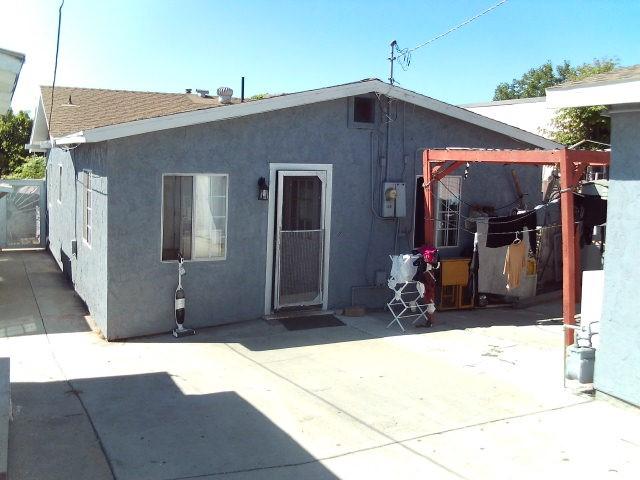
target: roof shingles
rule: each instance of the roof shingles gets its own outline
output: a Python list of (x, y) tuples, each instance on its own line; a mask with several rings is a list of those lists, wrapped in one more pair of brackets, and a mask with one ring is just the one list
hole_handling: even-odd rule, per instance
[(550, 87), (549, 90), (561, 90), (563, 89), (602, 83), (611, 83), (635, 81), (640, 80), (640, 65), (631, 66), (620, 68), (607, 72), (593, 75), (580, 80), (568, 81), (554, 87)]
[[(168, 115), (222, 106), (217, 97), (208, 97), (204, 98), (194, 94), (160, 93), (66, 87), (56, 87), (53, 100), (54, 107), (51, 116), (50, 132), (52, 137), (56, 138), (93, 128)], [(51, 105), (51, 86), (42, 86), (41, 91), (45, 114), (48, 124)], [(232, 100), (237, 103), (237, 99)]]

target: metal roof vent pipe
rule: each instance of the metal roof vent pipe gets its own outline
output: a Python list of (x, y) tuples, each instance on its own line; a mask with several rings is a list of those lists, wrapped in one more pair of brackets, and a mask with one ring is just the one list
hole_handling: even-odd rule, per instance
[(233, 91), (231, 88), (227, 87), (221, 87), (217, 89), (217, 93), (219, 98), (219, 102), (223, 104), (230, 104), (232, 99)]

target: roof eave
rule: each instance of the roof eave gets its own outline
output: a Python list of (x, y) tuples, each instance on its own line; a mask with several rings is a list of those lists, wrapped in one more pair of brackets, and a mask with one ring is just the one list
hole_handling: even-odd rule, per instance
[(146, 133), (224, 120), (300, 106), (374, 92), (414, 104), (433, 111), (494, 131), (535, 146), (546, 149), (563, 148), (561, 144), (545, 138), (473, 112), (439, 101), (427, 96), (385, 83), (376, 79), (290, 94), (249, 102), (168, 115), (89, 129), (56, 140), (56, 144), (71, 143), (92, 143)]
[(547, 107), (552, 108), (583, 107), (588, 106), (629, 104), (640, 102), (640, 79), (631, 81), (583, 84), (570, 86), (562, 88), (551, 88), (547, 89)]

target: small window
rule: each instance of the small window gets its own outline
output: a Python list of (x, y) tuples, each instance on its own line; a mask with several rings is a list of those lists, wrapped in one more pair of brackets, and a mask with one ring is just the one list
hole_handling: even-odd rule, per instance
[(59, 173), (58, 180), (58, 197), (57, 199), (58, 203), (62, 203), (62, 179), (63, 169), (62, 164), (58, 164), (58, 175)]
[(446, 176), (438, 183), (437, 194), (437, 210), (435, 230), (436, 232), (436, 247), (454, 247), (458, 246), (459, 236), (459, 223), (461, 187), (461, 177), (457, 176)]
[(226, 258), (227, 232), (228, 175), (208, 175), (167, 175), (163, 177), (163, 210), (162, 261), (176, 260), (179, 252), (186, 260), (220, 260)]
[(92, 213), (93, 201), (92, 178), (91, 171), (83, 171), (82, 180), (83, 202), (83, 240), (89, 245), (91, 245), (92, 237)]
[(354, 97), (353, 104), (353, 123), (375, 124), (375, 100), (371, 97)]

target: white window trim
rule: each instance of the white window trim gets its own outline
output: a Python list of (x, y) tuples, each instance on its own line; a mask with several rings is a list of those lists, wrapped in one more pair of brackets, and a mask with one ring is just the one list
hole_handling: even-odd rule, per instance
[(58, 186), (57, 199), (57, 203), (60, 204), (62, 203), (62, 180), (63, 170), (63, 166), (60, 162), (60, 164), (58, 164)]
[[(440, 207), (440, 201), (439, 192), (441, 187), (446, 190), (438, 181), (436, 191), (436, 213), (434, 221), (434, 235), (435, 246), (437, 249), (458, 248), (460, 247), (460, 235), (461, 217), (458, 215), (456, 243), (455, 245), (438, 245), (438, 235), (440, 231), (449, 230), (453, 230), (451, 229), (439, 228), (441, 210)], [(447, 175), (443, 178), (460, 178), (460, 189), (458, 193), (458, 198), (462, 200), (462, 176), (458, 175)], [(460, 200), (458, 213), (461, 214), (462, 203)]]
[[(229, 197), (229, 192), (230, 188), (229, 181), (229, 174), (213, 173), (163, 173), (161, 179), (160, 193), (161, 207), (160, 214), (161, 218), (160, 227), (160, 250), (159, 255), (161, 263), (177, 263), (177, 260), (162, 260), (163, 239), (164, 207), (164, 178), (167, 176), (185, 176), (189, 177), (202, 176), (211, 176), (226, 177), (226, 194), (225, 217), (225, 252), (223, 257), (200, 259), (185, 259), (184, 262), (219, 262), (227, 260), (229, 240), (228, 221)], [(193, 222), (192, 225), (192, 232), (191, 241), (192, 253), (194, 250)], [(195, 210), (195, 199), (194, 201), (194, 212)]]
[[(82, 202), (83, 213), (82, 240), (84, 245), (91, 249), (91, 242), (93, 238), (93, 214), (94, 198), (91, 179), (92, 175), (92, 170), (83, 170), (83, 181), (82, 185), (83, 197), (83, 204)], [(85, 223), (85, 219), (88, 217), (87, 210), (91, 210), (90, 222)], [(87, 195), (91, 196), (91, 207), (87, 207)], [(87, 241), (87, 227), (91, 232), (90, 239)], [(91, 184), (91, 188), (89, 188), (87, 184)]]

